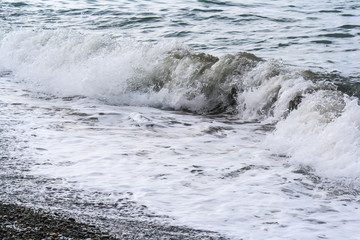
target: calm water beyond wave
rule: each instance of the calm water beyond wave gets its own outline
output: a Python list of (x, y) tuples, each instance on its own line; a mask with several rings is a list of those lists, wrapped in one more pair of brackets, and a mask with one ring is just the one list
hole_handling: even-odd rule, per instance
[(21, 204), (69, 213), (82, 221), (93, 220), (116, 236), (121, 236), (118, 220), (153, 222), (214, 232), (212, 238), (247, 239), (360, 239), (360, 106), (360, 2), (356, 0), (284, 1), (222, 1), (218, 0), (178, 1), (114, 1), (106, 0), (68, 1), (15, 1), (5, 0), (0, 2), (0, 143), (1, 163), (0, 172), (0, 198)]

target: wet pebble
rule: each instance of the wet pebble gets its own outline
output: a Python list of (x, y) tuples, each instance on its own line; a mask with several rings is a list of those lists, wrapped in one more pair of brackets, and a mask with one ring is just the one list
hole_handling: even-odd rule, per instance
[(13, 204), (8, 204), (0, 203), (0, 239), (60, 239), (117, 239), (102, 231), (94, 226), (89, 226), (82, 223), (76, 222), (74, 218), (68, 218), (59, 214), (56, 216), (48, 212), (32, 210), (31, 209)]

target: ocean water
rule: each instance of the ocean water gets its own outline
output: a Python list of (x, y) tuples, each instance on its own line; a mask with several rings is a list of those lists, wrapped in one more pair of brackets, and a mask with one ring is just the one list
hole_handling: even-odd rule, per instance
[[(5, 0), (0, 2), (0, 112), (2, 197), (15, 199), (23, 204), (54, 209), (64, 209), (77, 216), (85, 211), (110, 219), (116, 219), (122, 208), (116, 207), (106, 213), (87, 208), (79, 210), (68, 206), (81, 201), (94, 201), (119, 206), (124, 199), (147, 209), (128, 208), (128, 218), (169, 224), (216, 232), (229, 239), (360, 239), (360, 182), (360, 1), (316, 1), (220, 1), (215, 0), (181, 1), (68, 1), (15, 1)], [(15, 182), (12, 177), (20, 174), (25, 181)], [(156, 218), (145, 217), (143, 210)]]

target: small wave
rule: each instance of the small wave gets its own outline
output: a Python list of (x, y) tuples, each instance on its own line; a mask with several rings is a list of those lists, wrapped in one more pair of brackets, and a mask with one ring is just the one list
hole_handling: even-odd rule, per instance
[(319, 35), (319, 37), (323, 37), (338, 38), (349, 38), (356, 37), (352, 34), (348, 33), (328, 33), (330, 34), (325, 34)]
[(8, 3), (11, 5), (15, 7), (25, 7), (29, 5), (28, 3), (19, 1), (18, 2), (14, 1), (16, 2)]
[(337, 28), (344, 29), (353, 29), (360, 28), (360, 25), (354, 25), (349, 24), (345, 25), (342, 25)]
[(343, 11), (339, 10), (334, 9), (330, 10), (320, 10), (319, 13), (340, 13)]
[(311, 41), (311, 42), (319, 44), (331, 44), (334, 42), (327, 40), (315, 40)]
[(207, 0), (199, 0), (197, 1), (205, 4), (214, 5), (221, 5), (230, 6), (234, 6), (234, 4), (228, 1), (223, 1)]

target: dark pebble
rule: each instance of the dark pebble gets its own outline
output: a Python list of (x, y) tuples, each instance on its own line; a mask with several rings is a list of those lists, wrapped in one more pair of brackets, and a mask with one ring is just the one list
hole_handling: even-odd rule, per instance
[(50, 213), (45, 213), (41, 211), (37, 211), (31, 210), (25, 207), (12, 204), (8, 204), (0, 203), (0, 239), (6, 239), (10, 240), (21, 239), (93, 239), (97, 240), (104, 239), (117, 239), (104, 232), (102, 232), (98, 229), (94, 227), (90, 227), (83, 223), (76, 222), (74, 218), (67, 218), (58, 214), (57, 216)]
[(227, 239), (214, 232), (203, 231), (179, 226), (164, 225), (160, 223), (143, 221), (132, 219), (125, 220), (117, 219), (111, 219), (113, 225), (109, 226), (108, 220), (99, 223), (101, 225), (88, 224), (79, 222), (74, 218), (63, 213), (55, 213), (48, 211), (25, 207), (17, 204), (5, 203), (0, 201), (0, 239), (5, 240), (36, 240), (40, 239), (49, 240), (82, 240), (86, 239), (97, 240), (111, 240), (115, 239), (134, 240), (154, 240), (159, 239), (186, 240), (190, 240), (194, 239), (199, 240), (222, 240)]

